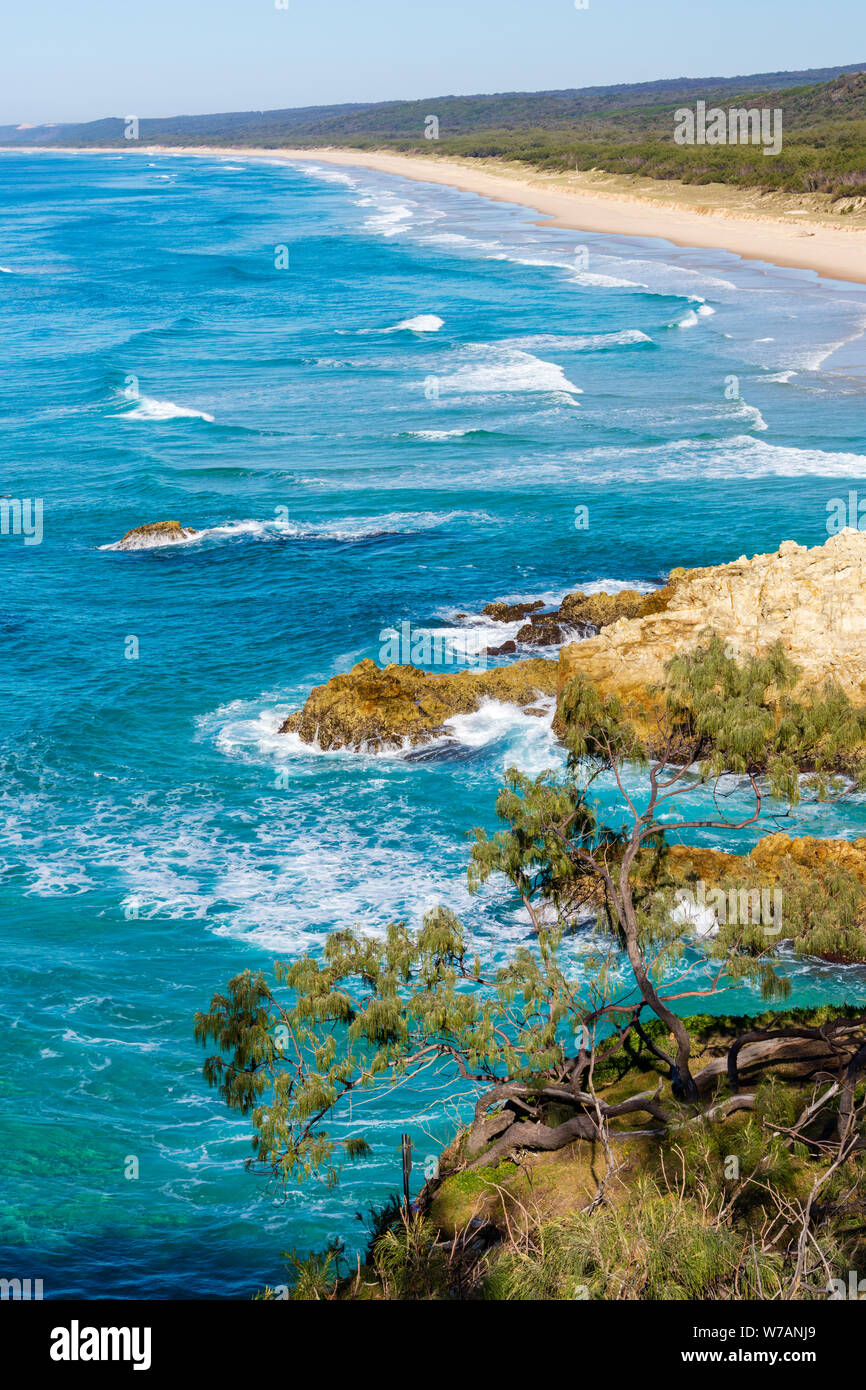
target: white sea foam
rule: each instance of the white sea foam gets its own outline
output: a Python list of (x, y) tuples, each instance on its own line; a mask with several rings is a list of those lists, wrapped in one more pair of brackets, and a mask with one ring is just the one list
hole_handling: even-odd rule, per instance
[[(355, 330), (356, 336), (369, 335), (392, 334), (399, 332), (430, 333), (439, 331), (444, 325), (444, 319), (434, 314), (421, 314), (385, 328), (372, 328)], [(337, 329), (337, 334), (345, 334), (351, 330)]]
[(509, 251), (498, 251), (488, 258), (507, 261), (515, 264), (532, 267), (567, 271), (572, 282), (584, 286), (591, 286), (611, 288), (647, 288), (639, 282), (598, 272), (592, 272), (578, 267), (575, 261), (566, 261), (550, 258), (521, 256)]
[(159, 534), (135, 537), (125, 543), (117, 542), (100, 546), (101, 550), (111, 551), (118, 550), (148, 550), (193, 543), (199, 538), (199, 534), (192, 530), (183, 530), (180, 535), (176, 534)]
[(866, 468), (866, 455), (771, 444), (749, 435), (737, 435), (721, 441), (685, 439), (638, 449), (604, 447), (565, 457), (571, 477), (576, 481), (585, 479), (600, 484), (629, 484), (655, 480), (662, 476), (666, 479), (686, 481), (693, 478), (710, 479), (755, 479), (763, 477), (829, 477), (852, 478), (862, 477)]
[(738, 287), (732, 282), (704, 270), (697, 270), (678, 263), (672, 264), (663, 260), (619, 256), (616, 263), (623, 269), (631, 269), (647, 279), (647, 286), (655, 293), (662, 293), (677, 296), (687, 295), (689, 299), (702, 302), (702, 296), (693, 292), (700, 285), (701, 289), (736, 291)]
[(357, 188), (358, 184), (357, 180), (351, 176), (331, 167), (310, 164), (305, 161), (291, 164), (292, 168), (309, 177), (324, 182), (341, 184), (348, 187)]
[(391, 332), (404, 331), (409, 331), (425, 333), (439, 331), (444, 325), (443, 319), (434, 314), (423, 314), (402, 321), (387, 331)]
[(422, 440), (431, 441), (443, 441), (448, 439), (461, 438), (474, 432), (467, 429), (454, 429), (452, 430), (428, 430), (408, 431), (406, 437)]
[[(127, 545), (121, 548), (156, 549), (169, 545), (199, 545), (205, 542), (229, 541), (250, 538), (257, 540), (274, 540), (280, 537), (340, 542), (350, 542), (392, 535), (408, 535), (435, 529), (457, 522), (489, 522), (493, 519), (486, 512), (453, 510), (445, 512), (390, 512), (373, 517), (350, 517), (324, 522), (295, 522), (289, 519), (240, 519), (202, 528), (179, 537), (148, 536), (133, 547)], [(102, 550), (121, 550), (120, 542), (100, 546)]]
[(411, 208), (390, 195), (386, 195), (382, 198), (368, 197), (358, 200), (358, 205), (364, 207), (373, 207), (377, 210), (366, 219), (364, 225), (366, 229), (389, 237), (397, 235), (406, 229), (405, 224), (412, 219), (413, 213)]
[(462, 362), (453, 373), (439, 377), (439, 388), (442, 393), (463, 394), (534, 392), (580, 394), (582, 389), (569, 381), (561, 367), (518, 349), (489, 344), (478, 344), (467, 347), (461, 355)]
[(112, 418), (128, 421), (132, 420), (163, 421), (175, 419), (200, 419), (209, 423), (214, 422), (214, 417), (208, 413), (177, 404), (173, 402), (135, 394), (127, 390), (122, 393), (123, 397), (133, 404), (133, 409), (117, 412)]
[(521, 349), (549, 348), (571, 351), (595, 351), (641, 343), (652, 343), (653, 339), (641, 330), (627, 329), (613, 332), (587, 335), (545, 334), (531, 335), (507, 340), (509, 346)]
[(760, 431), (765, 431), (768, 427), (759, 408), (748, 404), (745, 400), (740, 399), (736, 404), (733, 414), (733, 418), (748, 421), (750, 428)]
[[(525, 749), (532, 748), (536, 754), (543, 748), (545, 757), (540, 766), (551, 766), (553, 761), (560, 762), (561, 756), (555, 754), (551, 727), (556, 703), (552, 697), (539, 697), (533, 704), (532, 708), (544, 710), (544, 716), (527, 715), (524, 709), (514, 704), (486, 698), (474, 712), (457, 715), (444, 722), (450, 736), (466, 747), (481, 748), (506, 739), (513, 745), (509, 752), (513, 753), (514, 734)], [(525, 762), (521, 759), (521, 766), (525, 768)]]

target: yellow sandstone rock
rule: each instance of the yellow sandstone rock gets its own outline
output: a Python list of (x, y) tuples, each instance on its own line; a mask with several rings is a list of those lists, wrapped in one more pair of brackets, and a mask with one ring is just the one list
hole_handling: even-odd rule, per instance
[(541, 697), (556, 694), (557, 662), (538, 658), (488, 670), (430, 674), (409, 665), (390, 665), (383, 669), (370, 659), (363, 660), (350, 670), (313, 689), (302, 711), (289, 716), (279, 732), (297, 732), (303, 741), (328, 749), (352, 748), (369, 751), (420, 744), (443, 732), (445, 722), (457, 714), (473, 712), (487, 698), (529, 707)]
[(673, 571), (667, 587), (648, 597), (655, 602), (645, 615), (614, 622), (590, 639), (568, 645), (560, 651), (559, 691), (575, 676), (584, 676), (603, 694), (616, 693), (637, 720), (652, 707), (651, 688), (663, 682), (666, 664), (675, 654), (694, 648), (703, 629), (711, 628), (722, 638), (736, 659), (765, 653), (777, 640), (801, 670), (800, 692), (820, 687), (828, 677), (835, 680), (857, 705), (866, 704), (866, 534), (848, 528), (812, 550), (788, 540), (776, 552), (703, 569)]

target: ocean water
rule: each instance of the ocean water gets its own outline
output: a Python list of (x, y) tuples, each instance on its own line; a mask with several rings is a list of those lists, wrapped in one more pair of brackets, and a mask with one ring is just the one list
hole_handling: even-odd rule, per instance
[[(669, 243), (555, 231), (529, 210), (371, 173), (261, 159), (123, 154), (0, 153), (0, 411), (5, 499), (42, 499), (42, 543), (0, 535), (1, 838), (0, 1005), (7, 1041), (0, 1143), (0, 1274), (44, 1279), (46, 1296), (239, 1297), (282, 1278), (281, 1250), (365, 1241), (354, 1212), (398, 1187), (400, 1132), (412, 1132), (420, 1164), (449, 1138), (455, 1116), (438, 1105), (454, 1089), (443, 1079), (365, 1107), (372, 1159), (349, 1168), (334, 1191), (312, 1185), (278, 1202), (244, 1166), (250, 1132), (204, 1086), (192, 1016), (234, 972), (319, 947), (331, 929), (357, 923), (370, 932), (443, 901), (460, 913), (488, 958), (528, 936), (518, 904), (500, 883), (471, 900), (466, 890), (467, 830), (495, 824), (494, 797), (507, 764), (537, 772), (561, 759), (547, 721), (495, 703), (454, 723), (452, 739), (425, 758), (320, 753), (276, 732), (313, 686), (379, 650), (386, 627), (479, 628), (489, 599), (560, 595), (581, 585), (659, 585), (672, 565), (708, 565), (795, 541), (822, 544), (831, 500), (865, 488), (864, 289)], [(791, 963), (795, 1000), (866, 1000), (866, 971)], [(795, 833), (864, 834), (864, 803), (858, 799), (779, 822)], [(130, 527), (168, 517), (198, 530), (188, 542), (123, 553), (111, 547)], [(718, 1005), (757, 1010), (761, 1001), (744, 988)], [(577, 507), (589, 508), (589, 529), (575, 528)]]

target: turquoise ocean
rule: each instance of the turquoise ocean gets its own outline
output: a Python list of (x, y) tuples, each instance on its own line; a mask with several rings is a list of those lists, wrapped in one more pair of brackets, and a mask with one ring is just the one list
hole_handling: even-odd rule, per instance
[[(319, 948), (330, 931), (355, 924), (370, 932), (444, 902), (460, 914), (487, 959), (528, 938), (528, 923), (502, 883), (470, 898), (466, 889), (467, 831), (495, 825), (494, 796), (509, 763), (534, 773), (562, 761), (548, 722), (493, 703), (462, 719), (424, 756), (323, 753), (277, 731), (314, 686), (379, 650), (385, 628), (489, 629), (492, 643), (515, 634), (479, 615), (493, 598), (557, 598), (576, 587), (658, 586), (670, 570), (827, 538), (828, 503), (866, 491), (866, 288), (671, 243), (555, 230), (531, 210), (390, 176), (266, 158), (121, 153), (0, 153), (0, 421), (3, 437), (1, 499), (41, 500), (42, 535), (0, 534), (0, 971), (5, 1060), (0, 1088), (0, 1275), (43, 1278), (46, 1297), (240, 1297), (283, 1278), (281, 1252), (343, 1238), (351, 1253), (366, 1241), (355, 1213), (398, 1187), (400, 1133), (412, 1132), (420, 1172), (454, 1130), (453, 1083), (444, 1077), (354, 1110), (373, 1151), (330, 1190), (312, 1183), (279, 1201), (245, 1168), (250, 1130), (204, 1086), (192, 1017), (234, 973)], [(788, 961), (794, 1001), (866, 1001), (866, 970)], [(866, 803), (856, 797), (843, 807), (808, 808), (749, 833), (866, 834)], [(127, 552), (112, 547), (129, 528), (170, 517), (198, 530), (188, 542)], [(744, 986), (717, 1008), (758, 1012), (761, 998)], [(587, 941), (569, 939), (577, 970)]]

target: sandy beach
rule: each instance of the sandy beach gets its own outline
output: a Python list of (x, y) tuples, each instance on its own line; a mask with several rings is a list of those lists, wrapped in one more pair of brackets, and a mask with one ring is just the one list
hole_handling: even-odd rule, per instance
[[(762, 195), (758, 190), (733, 188), (725, 185), (685, 185), (672, 181), (625, 178), (596, 172), (550, 174), (498, 160), (467, 161), (437, 156), (427, 158), (391, 153), (338, 149), (277, 149), (200, 146), (176, 147), (146, 145), (127, 150), (129, 154), (192, 155), (279, 158), (370, 169), (428, 183), (444, 185), (538, 210), (554, 225), (579, 231), (665, 239), (678, 246), (726, 250), (747, 258), (815, 272), (825, 278), (866, 284), (866, 211), (843, 216), (829, 208), (821, 195)], [(118, 153), (116, 145), (103, 152)]]
[[(755, 191), (641, 180), (639, 184), (652, 186), (652, 194), (619, 190), (626, 180), (608, 176), (545, 174), (491, 160), (479, 166), (451, 159), (410, 157), (405, 155), (344, 150), (280, 151), (283, 157), (368, 168), (430, 183), (443, 184), (496, 199), (531, 207), (553, 219), (553, 225), (583, 231), (667, 239), (676, 245), (729, 250), (745, 258), (814, 271), (824, 277), (866, 284), (866, 226), (862, 217), (850, 227), (806, 206), (793, 206), (775, 216), (757, 206), (762, 197)], [(794, 204), (797, 200), (789, 198), (764, 199), (772, 208), (782, 203)], [(689, 206), (683, 202), (684, 195), (695, 201)]]

